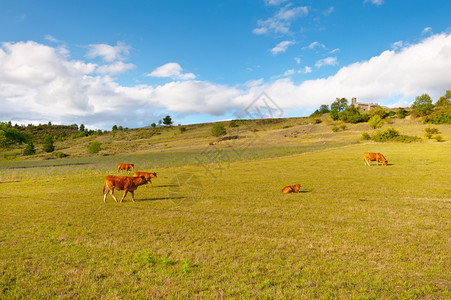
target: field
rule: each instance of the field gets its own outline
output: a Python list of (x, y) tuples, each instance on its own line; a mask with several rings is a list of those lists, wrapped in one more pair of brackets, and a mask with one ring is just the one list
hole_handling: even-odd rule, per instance
[[(441, 126), (445, 142), (427, 141), (409, 144), (357, 142), (362, 130), (356, 125), (332, 139), (326, 125), (309, 131), (321, 133), (323, 137), (289, 139), (286, 132), (303, 131), (295, 125), (259, 132), (259, 139), (237, 157), (232, 150), (219, 147), (207, 153), (204, 146), (194, 149), (186, 141), (164, 140), (170, 150), (84, 157), (80, 155), (58, 160), (16, 160), (0, 162), (0, 298), (121, 298), (206, 298), (329, 299), (333, 298), (370, 299), (449, 299), (451, 295), (451, 148), (449, 127)], [(136, 203), (127, 195), (124, 203), (115, 203), (110, 196), (103, 203), (102, 188), (105, 175), (115, 172), (117, 162), (134, 162), (138, 169), (156, 171), (159, 177), (153, 180), (154, 187), (140, 187), (135, 193)], [(389, 166), (364, 166), (362, 153), (366, 151), (381, 152), (388, 158)], [(284, 185), (302, 183), (301, 193), (281, 194)], [(400, 123), (398, 127), (409, 134), (421, 134), (422, 125), (408, 126)], [(277, 135), (288, 144), (264, 142)], [(217, 155), (215, 160), (200, 160), (207, 155)], [(203, 139), (201, 133), (193, 138)]]

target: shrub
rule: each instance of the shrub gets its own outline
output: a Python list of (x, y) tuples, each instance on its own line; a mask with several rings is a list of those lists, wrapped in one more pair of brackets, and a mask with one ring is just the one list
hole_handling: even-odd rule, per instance
[(216, 123), (213, 127), (211, 131), (212, 136), (219, 137), (223, 135), (227, 134), (227, 130), (225, 128), (222, 124)]
[(426, 136), (429, 140), (432, 136), (432, 135), (436, 134), (440, 133), (439, 132), (438, 128), (428, 127), (427, 127), (424, 129), (425, 133), (425, 138)]
[(187, 132), (185, 131), (187, 130), (186, 127), (181, 127), (179, 128), (180, 132), (181, 133)]
[(373, 116), (377, 115), (382, 119), (383, 119), (388, 116), (388, 115), (384, 109), (382, 107), (378, 106), (377, 107), (370, 110), (369, 113), (368, 112), (370, 118), (375, 117)]
[(365, 133), (362, 133), (362, 139), (365, 140), (370, 140), (371, 138), (371, 137), (367, 132), (363, 132)]
[(391, 141), (408, 143), (413, 142), (420, 140), (421, 139), (415, 136), (400, 135), (399, 131), (391, 127), (390, 127), (383, 131), (379, 130), (378, 130), (373, 134), (372, 139), (373, 141), (380, 142), (391, 142)]
[(52, 155), (58, 158), (63, 158), (69, 156), (69, 155), (62, 152), (56, 152), (52, 153)]
[(447, 105), (449, 106), (442, 106), (431, 114), (425, 117), (424, 118), (424, 123), (437, 124), (451, 124), (451, 105)]
[(232, 128), (239, 127), (239, 123), (238, 125), (239, 121), (237, 120), (231, 120), (229, 124), (229, 127)]
[(384, 123), (384, 121), (380, 115), (376, 114), (369, 119), (368, 123), (370, 127), (374, 129), (382, 127)]
[(341, 124), (343, 125), (340, 125), (340, 129), (344, 130), (343, 131), (347, 129), (347, 126), (345, 124)]
[(93, 153), (97, 153), (101, 150), (100, 149), (101, 144), (97, 141), (92, 141), (89, 146), (88, 149), (88, 153), (95, 154)]
[(353, 105), (349, 105), (351, 106), (348, 106), (342, 111), (338, 113), (338, 118), (343, 121), (345, 122), (352, 123), (364, 122), (368, 121), (369, 117), (367, 114), (361, 114), (359, 110)]
[(335, 126), (333, 127), (332, 128), (333, 133), (334, 132), (338, 132), (339, 128), (340, 127)]
[(397, 110), (396, 114), (399, 119), (403, 119), (410, 113), (407, 110), (403, 109), (402, 109), (398, 111)]
[(36, 152), (34, 145), (32, 141), (30, 141), (27, 145), (25, 149), (24, 150), (23, 155), (26, 156), (30, 155), (34, 155)]
[(436, 135), (432, 137), (438, 142), (442, 141), (443, 139), (441, 135)]

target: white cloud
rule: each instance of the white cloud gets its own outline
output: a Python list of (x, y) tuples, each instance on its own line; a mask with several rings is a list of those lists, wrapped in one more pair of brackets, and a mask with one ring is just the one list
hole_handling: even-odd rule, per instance
[(292, 41), (282, 41), (269, 51), (275, 55), (279, 54), (277, 53), (285, 52), (289, 46), (293, 45), (296, 42)]
[(404, 45), (403, 41), (398, 41), (392, 44), (392, 49), (396, 50), (402, 48)]
[(324, 16), (328, 16), (330, 15), (334, 12), (335, 8), (332, 6), (322, 14), (326, 15)]
[[(160, 86), (140, 85), (125, 87), (109, 76), (100, 74), (98, 65), (71, 59), (56, 48), (32, 42), (3, 43), (0, 47), (0, 120), (7, 120), (28, 122), (46, 120), (61, 124), (82, 123), (91, 128), (110, 129), (112, 125), (119, 124), (128, 127), (145, 126), (161, 117), (158, 112), (176, 113), (183, 116), (201, 114), (220, 116), (244, 109), (264, 90), (285, 112), (294, 109), (314, 109), (323, 104), (329, 104), (337, 97), (356, 97), (362, 101), (377, 102), (390, 100), (394, 103), (410, 103), (417, 96), (427, 92), (433, 99), (438, 99), (448, 89), (451, 76), (451, 34), (437, 34), (427, 38), (416, 44), (403, 46), (397, 50), (387, 50), (365, 61), (354, 63), (343, 67), (334, 75), (324, 78), (308, 80), (299, 84), (288, 78), (281, 78), (265, 82), (261, 79), (250, 81), (236, 86), (222, 85), (206, 81), (173, 81)], [(293, 73), (310, 73), (312, 68), (306, 67)], [(294, 71), (288, 70), (284, 75), (289, 76)]]
[(309, 46), (308, 46), (301, 48), (304, 50), (308, 49), (312, 50), (318, 48), (325, 48), (325, 45), (317, 41), (312, 42)]
[(337, 57), (328, 57), (318, 60), (315, 64), (315, 66), (318, 68), (325, 66), (332, 65), (336, 65), (338, 64)]
[(253, 34), (263, 34), (272, 33), (281, 34), (285, 34), (289, 33), (290, 26), (292, 21), (297, 18), (303, 16), (307, 15), (309, 11), (307, 6), (301, 7), (292, 7), (288, 5), (279, 10), (274, 16), (265, 20), (258, 20), (257, 23), (258, 27), (253, 30)]
[(118, 42), (116, 46), (112, 46), (107, 44), (94, 44), (88, 45), (88, 51), (85, 57), (92, 59), (97, 57), (101, 57), (104, 61), (108, 62), (119, 61), (123, 60), (129, 55), (129, 51), (131, 47), (124, 43)]
[(265, 0), (265, 5), (268, 6), (277, 6), (287, 1), (288, 0)]
[(328, 53), (333, 54), (335, 54), (341, 51), (340, 50), (339, 48), (336, 48), (332, 50)]
[(371, 3), (379, 6), (383, 4), (384, 0), (366, 0), (364, 1), (365, 3), (369, 2)]
[(422, 34), (432, 34), (433, 32), (431, 27), (427, 27), (423, 29)]
[(99, 66), (96, 70), (97, 73), (106, 74), (119, 74), (134, 68), (136, 66), (133, 64), (129, 63), (127, 64), (120, 61), (119, 62), (111, 63), (113, 64)]
[(160, 77), (169, 78), (177, 80), (191, 80), (196, 78), (195, 74), (191, 73), (182, 73), (183, 70), (181, 66), (177, 63), (172, 62), (161, 66), (156, 69), (149, 74), (148, 75), (148, 76), (153, 77)]
[(294, 59), (297, 64), (300, 64), (301, 63), (301, 59), (299, 57), (295, 57)]

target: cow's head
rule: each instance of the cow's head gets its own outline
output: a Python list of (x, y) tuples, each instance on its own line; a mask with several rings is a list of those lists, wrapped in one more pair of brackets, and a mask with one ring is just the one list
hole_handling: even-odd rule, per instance
[(383, 155), (380, 159), (380, 163), (381, 161), (386, 167), (388, 163), (388, 162), (384, 156)]
[(150, 173), (150, 178), (156, 178), (157, 176), (158, 175), (154, 172), (152, 173)]
[(297, 192), (295, 193), (299, 192), (301, 185), (302, 184), (297, 184), (292, 187), (294, 191), (295, 192)]

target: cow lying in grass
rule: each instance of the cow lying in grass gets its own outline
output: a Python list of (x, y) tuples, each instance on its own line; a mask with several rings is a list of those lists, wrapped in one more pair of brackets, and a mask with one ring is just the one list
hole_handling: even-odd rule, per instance
[(114, 189), (120, 190), (124, 190), (124, 194), (120, 201), (122, 203), (124, 199), (128, 192), (130, 192), (132, 196), (132, 201), (135, 202), (134, 196), (134, 192), (139, 186), (147, 183), (145, 176), (135, 177), (118, 176), (112, 175), (106, 176), (104, 185), (102, 191), (104, 195), (104, 202), (106, 202), (108, 191), (115, 201), (118, 202), (116, 197), (114, 195)]
[[(133, 176), (136, 177), (144, 176), (148, 183), (150, 183), (151, 187), (153, 187), (151, 180), (152, 178), (156, 178), (157, 176), (158, 175), (154, 172), (150, 173), (151, 172), (143, 172), (135, 171)], [(147, 185), (146, 186), (147, 188)]]
[(301, 185), (302, 184), (298, 184), (294, 185), (286, 186), (282, 189), (282, 193), (298, 193), (300, 189)]
[(373, 153), (365, 152), (364, 155), (364, 164), (370, 166), (370, 161), (376, 161), (376, 164), (379, 165), (379, 163), (384, 164), (386, 167), (388, 163), (388, 162), (384, 156), (380, 153)]

